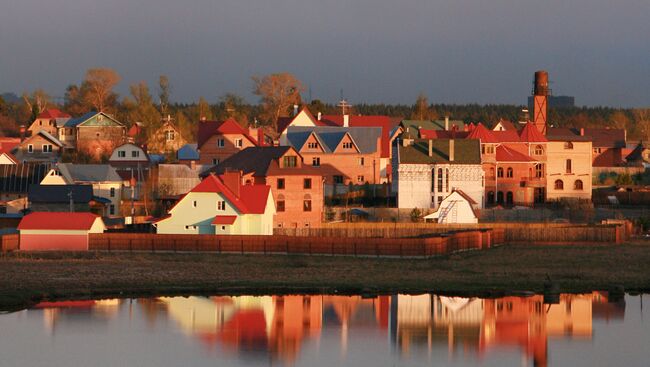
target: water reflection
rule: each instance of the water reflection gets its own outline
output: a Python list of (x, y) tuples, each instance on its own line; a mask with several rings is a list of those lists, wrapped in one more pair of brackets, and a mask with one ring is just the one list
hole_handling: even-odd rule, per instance
[[(351, 340), (362, 340), (383, 352), (386, 348), (399, 360), (430, 360), (434, 358), (450, 361), (469, 358), (480, 362), (494, 353), (506, 353), (534, 366), (549, 366), (549, 340), (591, 340), (594, 336), (594, 320), (623, 322), (626, 304), (624, 298), (611, 303), (607, 293), (595, 292), (590, 294), (562, 294), (557, 304), (544, 304), (543, 296), (507, 297), (496, 299), (465, 298), (434, 295), (399, 295), (374, 297), (317, 295), (210, 297), (179, 297), (127, 300), (80, 301), (42, 303), (22, 313), (42, 315), (43, 328), (52, 338), (59, 333), (109, 333), (113, 322), (128, 320), (127, 325), (136, 322), (151, 333), (176, 331), (203, 350), (242, 361), (279, 362), (289, 365), (299, 364), (304, 347), (313, 355), (337, 356), (330, 364), (343, 360), (352, 352)], [(0, 316), (1, 320), (16, 314)]]

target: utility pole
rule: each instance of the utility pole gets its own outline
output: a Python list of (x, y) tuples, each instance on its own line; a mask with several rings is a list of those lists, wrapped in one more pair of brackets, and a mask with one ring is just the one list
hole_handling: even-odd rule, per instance
[(74, 212), (74, 204), (72, 190), (71, 188), (68, 193), (69, 201), (69, 212)]

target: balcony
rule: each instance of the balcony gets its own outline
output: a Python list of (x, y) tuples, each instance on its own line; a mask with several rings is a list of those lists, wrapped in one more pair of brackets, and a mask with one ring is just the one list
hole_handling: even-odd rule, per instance
[(522, 177), (521, 180), (521, 187), (543, 187), (546, 185), (546, 181), (544, 177), (538, 177), (532, 176), (534, 177)]

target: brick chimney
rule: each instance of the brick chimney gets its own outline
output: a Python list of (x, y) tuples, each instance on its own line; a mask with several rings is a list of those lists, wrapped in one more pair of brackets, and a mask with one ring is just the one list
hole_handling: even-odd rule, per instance
[(428, 141), (428, 153), (429, 157), (432, 157), (433, 153), (433, 148), (432, 141), (430, 138)]
[(445, 124), (445, 131), (448, 131), (449, 129), (449, 116), (445, 116), (445, 120), (444, 118)]
[(322, 113), (320, 112), (318, 112), (317, 116), (317, 120), (320, 121), (322, 117)]
[(220, 177), (224, 183), (226, 187), (228, 187), (238, 198), (240, 195), (240, 189), (242, 178), (241, 171), (225, 171)]
[(349, 127), (349, 115), (345, 114), (347, 115), (343, 115), (343, 126), (345, 127)]
[(584, 128), (580, 128), (580, 136), (584, 136), (585, 133)]
[(455, 157), (455, 141), (454, 139), (450, 139), (449, 142), (449, 161), (452, 162), (454, 161)]

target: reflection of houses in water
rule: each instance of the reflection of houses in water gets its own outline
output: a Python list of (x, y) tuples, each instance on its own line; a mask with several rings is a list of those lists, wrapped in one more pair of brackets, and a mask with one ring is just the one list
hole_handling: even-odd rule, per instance
[(117, 299), (108, 299), (104, 300), (59, 301), (55, 302), (41, 302), (35, 305), (32, 309), (42, 310), (43, 314), (43, 319), (45, 327), (49, 332), (54, 333), (59, 325), (65, 325), (70, 328), (86, 329), (86, 328), (105, 325), (108, 320), (117, 314), (121, 300)]

